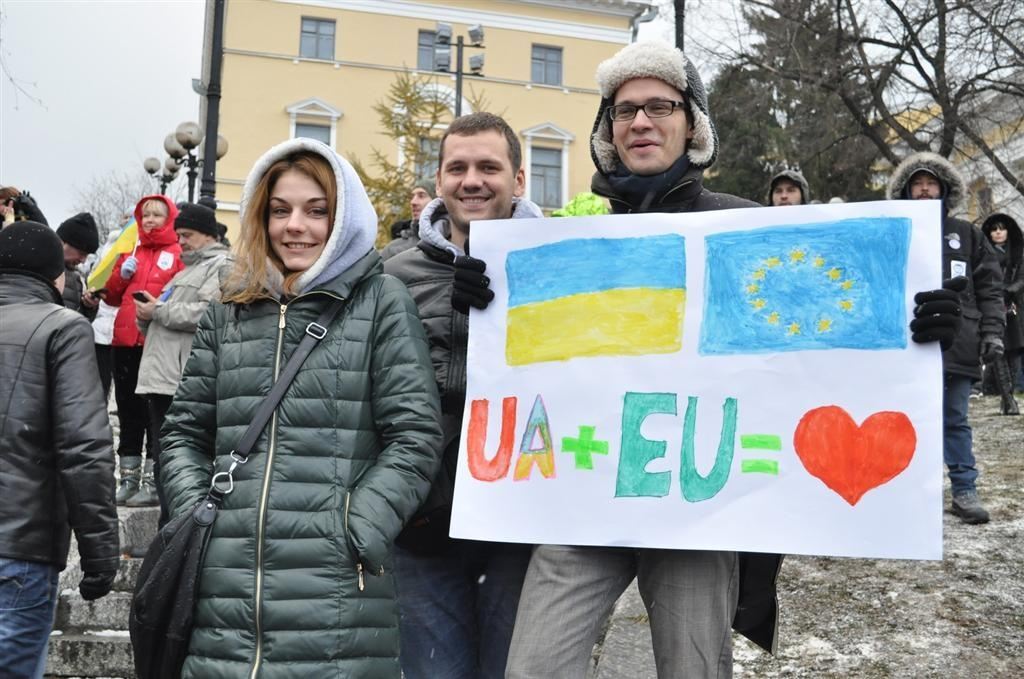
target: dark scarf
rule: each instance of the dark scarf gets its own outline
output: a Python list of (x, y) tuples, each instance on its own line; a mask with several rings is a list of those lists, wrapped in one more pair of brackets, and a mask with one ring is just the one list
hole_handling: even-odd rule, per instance
[(617, 196), (633, 207), (633, 212), (646, 212), (654, 205), (658, 205), (666, 194), (677, 185), (690, 168), (689, 160), (684, 152), (675, 163), (662, 173), (647, 176), (633, 174), (620, 162), (615, 172), (607, 175), (608, 182)]

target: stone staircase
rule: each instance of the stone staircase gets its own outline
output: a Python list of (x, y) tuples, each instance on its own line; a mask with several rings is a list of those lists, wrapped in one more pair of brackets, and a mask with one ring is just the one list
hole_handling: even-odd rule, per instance
[(113, 589), (107, 596), (91, 602), (83, 600), (78, 591), (82, 573), (78, 560), (77, 545), (72, 541), (67, 569), (61, 574), (60, 587), (54, 630), (51, 635), (45, 677), (65, 677), (121, 679), (134, 679), (135, 675), (128, 629), (129, 612), (132, 593), (145, 551), (156, 532), (159, 513), (159, 507), (135, 508), (118, 507), (120, 539), (122, 558)]

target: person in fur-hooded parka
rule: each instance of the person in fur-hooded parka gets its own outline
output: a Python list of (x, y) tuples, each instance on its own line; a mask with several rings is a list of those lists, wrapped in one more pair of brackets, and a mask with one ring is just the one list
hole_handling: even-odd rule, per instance
[(439, 404), (427, 342), (412, 299), (401, 282), (385, 273), (373, 247), (378, 220), (353, 167), (327, 146), (311, 139), (294, 139), (273, 147), (257, 161), (243, 188), (238, 256), (222, 302), (212, 302), (199, 324), (190, 356), (163, 429), (161, 479), (172, 517), (188, 511), (208, 490), (213, 472), (227, 470), (233, 449), (312, 322), (336, 299), (345, 304), (300, 368), (246, 462), (233, 470), (234, 485), (220, 509), (202, 571), (189, 652), (182, 678), (260, 679), (398, 679), (398, 617), (391, 566), (392, 542), (426, 496), (438, 468), (441, 437)]
[(952, 512), (967, 523), (986, 523), (990, 516), (979, 501), (976, 490), (977, 471), (972, 446), (972, 431), (967, 418), (967, 407), (972, 382), (981, 379), (981, 359), (988, 361), (1001, 354), (1004, 317), (1002, 294), (1002, 276), (993, 248), (979, 228), (949, 214), (958, 208), (966, 193), (965, 184), (960, 174), (948, 160), (934, 153), (924, 152), (910, 155), (896, 167), (890, 180), (887, 194), (889, 199), (942, 200), (943, 211), (942, 234), (942, 278), (947, 279), (961, 277), (966, 279), (966, 288), (958, 295), (962, 316), (953, 344), (943, 352), (944, 387), (944, 457), (949, 473), (953, 494)]
[[(774, 174), (769, 183), (766, 198), (766, 204), (770, 206), (793, 205), (802, 205), (810, 203), (810, 192), (808, 182), (800, 171), (793, 169), (786, 169)], [(777, 196), (776, 189), (788, 185), (797, 189), (799, 193), (799, 202), (793, 202), (786, 192), (780, 190)]]

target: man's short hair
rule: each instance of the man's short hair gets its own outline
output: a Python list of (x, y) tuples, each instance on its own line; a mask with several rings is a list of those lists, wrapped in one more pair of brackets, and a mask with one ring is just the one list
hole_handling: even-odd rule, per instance
[(439, 169), (443, 166), (444, 145), (447, 138), (452, 135), (469, 136), (492, 130), (504, 135), (509, 147), (509, 156), (512, 166), (513, 173), (517, 172), (522, 164), (522, 152), (521, 145), (516, 134), (502, 117), (488, 112), (476, 112), (456, 118), (448, 127), (441, 139), (438, 162)]

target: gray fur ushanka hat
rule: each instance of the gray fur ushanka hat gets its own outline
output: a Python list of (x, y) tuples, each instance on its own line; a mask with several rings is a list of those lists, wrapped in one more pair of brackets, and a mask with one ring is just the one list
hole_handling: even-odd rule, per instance
[(687, 143), (687, 156), (694, 167), (703, 169), (712, 165), (718, 153), (718, 137), (710, 118), (706, 92), (697, 70), (681, 51), (663, 41), (649, 41), (628, 45), (598, 66), (596, 77), (602, 98), (595, 122), (591, 139), (591, 153), (595, 164), (601, 172), (607, 174), (615, 171), (621, 160), (612, 142), (611, 124), (605, 112), (614, 102), (615, 93), (621, 85), (630, 80), (642, 78), (655, 78), (679, 90), (687, 104), (689, 122), (693, 130), (693, 138)]

